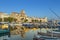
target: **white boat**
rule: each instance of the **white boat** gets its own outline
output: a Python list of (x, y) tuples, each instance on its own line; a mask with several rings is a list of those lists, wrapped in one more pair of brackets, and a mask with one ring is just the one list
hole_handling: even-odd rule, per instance
[(33, 40), (57, 40), (59, 38), (55, 37), (51, 37), (47, 36), (38, 35), (34, 36)]
[(60, 30), (53, 30), (51, 31), (53, 32), (49, 31), (48, 32), (56, 34), (60, 34)]

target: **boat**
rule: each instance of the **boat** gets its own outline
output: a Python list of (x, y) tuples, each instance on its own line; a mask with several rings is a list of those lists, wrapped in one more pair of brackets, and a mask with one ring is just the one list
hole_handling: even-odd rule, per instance
[(3, 36), (8, 35), (9, 38), (10, 36), (10, 32), (9, 23), (7, 22), (0, 22), (0, 37)]
[(56, 40), (60, 38), (60, 32), (56, 30), (52, 30), (52, 27), (50, 31), (48, 29), (46, 33), (42, 32), (38, 32), (37, 35), (32, 39), (35, 40), (51, 40), (49, 39), (54, 40)]
[(55, 37), (51, 37), (47, 36), (38, 35), (34, 36), (33, 40), (57, 40), (59, 38)]

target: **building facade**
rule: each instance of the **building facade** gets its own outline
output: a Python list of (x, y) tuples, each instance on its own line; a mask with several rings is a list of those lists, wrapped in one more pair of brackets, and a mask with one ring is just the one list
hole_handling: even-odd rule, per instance
[[(20, 13), (14, 12), (13, 11), (10, 15), (4, 14), (6, 17), (12, 17), (17, 19), (17, 22), (47, 22), (47, 17), (43, 18), (41, 18), (31, 17), (27, 16), (24, 10), (23, 9)], [(3, 15), (3, 14), (2, 13), (2, 15)], [(1, 15), (1, 17), (2, 17), (2, 16)]]

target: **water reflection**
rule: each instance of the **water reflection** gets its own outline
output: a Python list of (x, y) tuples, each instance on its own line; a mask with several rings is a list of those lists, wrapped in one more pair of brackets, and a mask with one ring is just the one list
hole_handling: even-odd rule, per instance
[(24, 40), (33, 40), (34, 35), (38, 33), (37, 32), (43, 31), (41, 32), (46, 32), (46, 30), (51, 30), (47, 28), (28, 28), (21, 26), (14, 26), (17, 28), (13, 30), (11, 30), (11, 38), (9, 39), (16, 40), (21, 40), (19, 39)]
[(20, 33), (22, 34), (20, 34), (23, 39), (25, 36), (25, 31), (23, 27), (22, 26)]
[(32, 31), (32, 32), (37, 30), (37, 28), (31, 28), (33, 29), (25, 28), (21, 28), (20, 33), (21, 37), (24, 38), (26, 37), (26, 33)]
[[(39, 29), (40, 28), (28, 28), (24, 27), (16, 26), (18, 28), (10, 33), (12, 33), (16, 35), (18, 35), (18, 34), (23, 38), (24, 38), (28, 35), (32, 35), (33, 32)], [(37, 33), (37, 32), (36, 31), (36, 33)]]

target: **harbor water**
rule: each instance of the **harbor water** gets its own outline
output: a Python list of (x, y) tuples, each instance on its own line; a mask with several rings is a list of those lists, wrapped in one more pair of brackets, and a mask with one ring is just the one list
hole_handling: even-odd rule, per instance
[[(36, 29), (35, 28), (34, 29), (28, 29), (28, 31), (25, 32), (24, 34), (21, 35), (21, 34), (18, 34), (18, 35), (11, 35), (11, 37), (9, 37), (6, 35), (6, 36), (2, 36), (2, 37), (0, 37), (0, 40), (7, 39), (7, 40), (33, 40), (34, 35), (36, 35), (37, 34), (37, 32), (40, 32), (41, 31), (41, 32), (46, 32), (47, 30), (51, 30), (51, 29), (45, 29), (45, 28), (40, 29), (40, 28)], [(51, 39), (46, 39), (46, 40), (51, 40)], [(57, 40), (57, 39), (54, 39), (54, 40)], [(60, 40), (58, 39), (58, 40)], [(53, 39), (52, 40), (53, 40)]]

